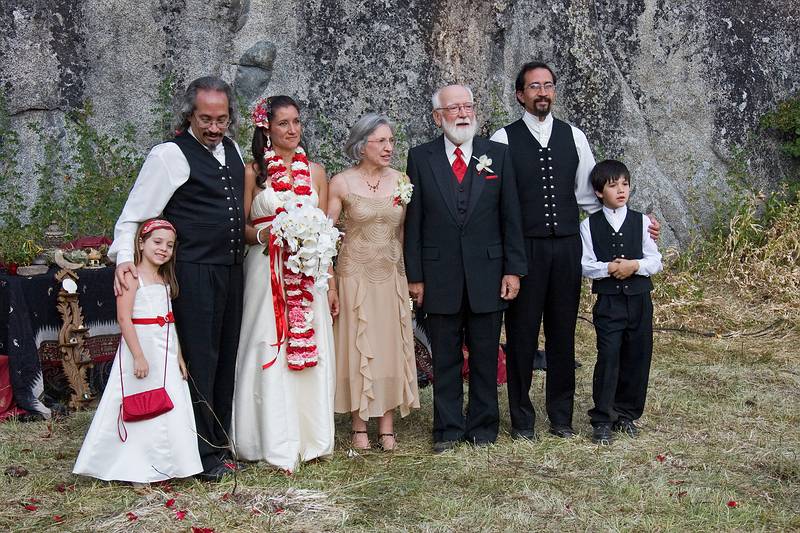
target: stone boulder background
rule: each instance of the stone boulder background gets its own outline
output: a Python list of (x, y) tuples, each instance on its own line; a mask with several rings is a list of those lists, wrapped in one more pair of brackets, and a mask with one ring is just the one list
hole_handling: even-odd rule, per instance
[(536, 58), (554, 65), (558, 77), (556, 115), (584, 129), (598, 157), (618, 157), (627, 162), (634, 176), (633, 206), (653, 212), (664, 222), (664, 245), (686, 243), (697, 216), (707, 220), (715, 196), (724, 195), (728, 186), (725, 178), (735, 153), (744, 148), (746, 179), (758, 188), (771, 189), (779, 179), (797, 170), (777, 149), (777, 142), (757, 130), (758, 119), (778, 101), (800, 91), (800, 59), (797, 30), (800, 25), (800, 8), (795, 0), (744, 1), (588, 0), (401, 1), (391, 0), (139, 0), (0, 0), (0, 81), (5, 90), (14, 126), (25, 146), (18, 160), (29, 196), (36, 195), (35, 164), (43, 159), (39, 137), (26, 126), (34, 122), (48, 135), (65, 139), (65, 114), (90, 99), (95, 108), (94, 124), (102, 131), (119, 134), (127, 121), (137, 127), (136, 141), (143, 151), (157, 141), (149, 131), (158, 111), (157, 90), (167, 76), (174, 77), (180, 90), (195, 77), (210, 73), (236, 83), (236, 91), (251, 103), (257, 96), (282, 93), (295, 96), (304, 109), (305, 135), (312, 156), (323, 146), (342, 146), (350, 126), (366, 111), (385, 111), (399, 123), (399, 135), (413, 145), (437, 134), (430, 118), (430, 95), (436, 87), (449, 82), (467, 83), (473, 88), (486, 133), (521, 115), (514, 98), (513, 81), (520, 64)]

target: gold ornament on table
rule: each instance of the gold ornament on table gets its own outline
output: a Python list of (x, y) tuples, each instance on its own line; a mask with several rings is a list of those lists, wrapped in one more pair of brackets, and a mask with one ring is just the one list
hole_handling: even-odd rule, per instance
[(91, 269), (101, 268), (105, 266), (101, 262), (103, 255), (100, 250), (94, 248), (90, 248), (87, 255), (88, 261), (86, 268)]
[(55, 276), (60, 285), (57, 301), (57, 308), (61, 316), (63, 324), (59, 332), (58, 338), (63, 370), (73, 391), (69, 404), (72, 409), (79, 410), (84, 407), (93, 399), (86, 379), (87, 369), (92, 366), (91, 357), (85, 346), (85, 342), (88, 335), (89, 328), (85, 326), (82, 310), (79, 304), (79, 295), (77, 291), (77, 274), (71, 269), (63, 267)]

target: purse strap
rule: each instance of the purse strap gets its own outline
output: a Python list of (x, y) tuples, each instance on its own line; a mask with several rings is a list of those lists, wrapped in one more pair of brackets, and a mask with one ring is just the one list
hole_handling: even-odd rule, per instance
[[(122, 419), (123, 411), (123, 402), (121, 401), (119, 409), (118, 420), (118, 434), (122, 442), (127, 441), (127, 431)], [(166, 376), (168, 361), (170, 330), (170, 322), (166, 320), (166, 325), (167, 329), (166, 334), (165, 362), (164, 367), (164, 376), (162, 388), (166, 386)], [(121, 342), (117, 352), (119, 363), (119, 369), (121, 390), (123, 400), (125, 396), (122, 369), (122, 365)], [(167, 308), (168, 310), (165, 316), (169, 316), (171, 312), (171, 301), (167, 284), (164, 284), (164, 288), (167, 296)], [(140, 278), (140, 288), (144, 287), (142, 284)]]

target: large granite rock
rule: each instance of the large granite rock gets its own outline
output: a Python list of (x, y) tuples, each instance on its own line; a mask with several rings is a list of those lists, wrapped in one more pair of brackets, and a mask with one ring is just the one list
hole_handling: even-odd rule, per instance
[(430, 120), (430, 93), (441, 84), (458, 81), (473, 86), (486, 132), (519, 116), (521, 109), (514, 100), (513, 80), (521, 63), (535, 58), (550, 62), (559, 74), (556, 114), (584, 129), (599, 157), (622, 157), (634, 172), (634, 207), (653, 211), (665, 223), (664, 244), (685, 243), (695, 222), (708, 216), (714, 198), (724, 194), (728, 186), (725, 176), (733, 154), (743, 147), (751, 183), (767, 190), (792, 168), (770, 139), (757, 131), (758, 118), (778, 101), (800, 89), (800, 57), (797, 53), (800, 10), (794, 0), (669, 2), (662, 0), (497, 0), (492, 2), (364, 0), (269, 1), (265, 0), (81, 0), (0, 0), (1, 47), (0, 82), (5, 89), (14, 124), (27, 145), (18, 160), (31, 195), (35, 194), (35, 179), (28, 179), (42, 151), (26, 124), (34, 121), (50, 135), (63, 135), (65, 113), (90, 98), (96, 110), (95, 124), (106, 132), (118, 132), (127, 121), (138, 127), (137, 141), (143, 151), (156, 141), (150, 134), (159, 84), (170, 73), (183, 86), (195, 77), (212, 72), (238, 85), (237, 92), (249, 103), (263, 94), (293, 94), (305, 109), (306, 138), (311, 150), (343, 144), (348, 129), (363, 112), (375, 110), (389, 112), (410, 144), (420, 142), (437, 134)]

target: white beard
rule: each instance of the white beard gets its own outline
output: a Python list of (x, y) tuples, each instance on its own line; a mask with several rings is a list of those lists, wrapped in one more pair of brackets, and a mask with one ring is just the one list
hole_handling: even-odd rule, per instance
[(442, 128), (446, 137), (455, 145), (460, 145), (472, 139), (477, 132), (478, 126), (476, 120), (472, 120), (468, 126), (458, 126), (443, 119), (442, 124)]

